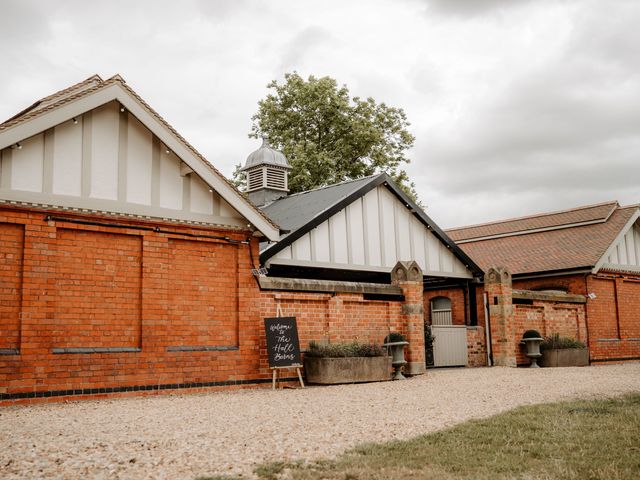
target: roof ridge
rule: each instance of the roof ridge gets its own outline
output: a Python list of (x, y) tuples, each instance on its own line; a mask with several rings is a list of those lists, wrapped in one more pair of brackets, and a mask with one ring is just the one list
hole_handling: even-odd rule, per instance
[(640, 208), (640, 203), (635, 203), (637, 204), (633, 204), (621, 206), (618, 207), (618, 210), (622, 210), (632, 208)]
[(60, 95), (62, 95), (79, 87), (89, 83), (96, 80), (102, 83), (104, 80), (97, 74), (95, 74), (82, 81), (70, 86), (60, 90), (54, 93), (40, 99), (39, 102), (44, 102), (52, 99)]
[(446, 229), (445, 232), (452, 232), (470, 229), (472, 228), (503, 224), (520, 220), (524, 220), (549, 216), (572, 212), (608, 205), (612, 205), (614, 204), (619, 208), (621, 208), (617, 200), (613, 200), (594, 204), (586, 205), (578, 207), (550, 212), (545, 212), (500, 220), (493, 221)]
[(12, 126), (30, 115), (34, 115), (49, 108), (50, 107), (57, 104), (57, 102), (48, 105), (39, 110), (38, 107), (44, 103), (49, 102), (58, 97), (64, 97), (59, 100), (65, 100), (86, 91), (88, 89), (81, 90), (68, 98), (63, 96), (95, 81), (99, 82), (98, 86), (104, 85), (105, 81), (97, 74), (95, 74), (82, 81), (60, 90), (42, 98), (36, 101), (26, 108), (6, 120), (0, 124), (0, 129), (3, 129)]
[(367, 179), (377, 178), (378, 176), (386, 174), (384, 172), (371, 175), (354, 179), (344, 180), (344, 181), (328, 185), (317, 187), (313, 189), (307, 190), (302, 192), (298, 192), (287, 196), (282, 198), (290, 198), (318, 191), (325, 189), (334, 187)]

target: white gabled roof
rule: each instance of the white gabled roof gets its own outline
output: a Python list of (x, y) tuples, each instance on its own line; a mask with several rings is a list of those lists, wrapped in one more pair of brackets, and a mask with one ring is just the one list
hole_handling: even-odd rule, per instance
[(270, 240), (275, 241), (279, 239), (279, 228), (236, 189), (234, 185), (228, 180), (137, 94), (126, 83), (118, 74), (107, 80), (102, 80), (97, 74), (86, 80), (40, 100), (0, 125), (0, 150), (69, 120), (114, 100), (122, 105), (143, 124), (241, 215)]

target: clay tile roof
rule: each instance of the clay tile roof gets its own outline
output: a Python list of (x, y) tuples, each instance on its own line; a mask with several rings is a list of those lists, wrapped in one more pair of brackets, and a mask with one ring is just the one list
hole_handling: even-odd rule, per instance
[(600, 222), (604, 222), (619, 205), (616, 201), (585, 206), (568, 210), (558, 211), (481, 224), (447, 230), (448, 235), (457, 242), (472, 240), (478, 240), (482, 238), (497, 236), (529, 233), (535, 230), (562, 228), (572, 225)]
[[(617, 201), (570, 210), (457, 229), (446, 232), (453, 238), (464, 238), (456, 243), (485, 271), (492, 266), (506, 266), (514, 274), (518, 274), (587, 268), (591, 268), (595, 265), (638, 209), (638, 205), (619, 208)], [(480, 232), (485, 233), (484, 237), (468, 239), (474, 235), (478, 236)], [(529, 231), (523, 231), (523, 227), (529, 227)], [(606, 213), (613, 208), (611, 214)]]

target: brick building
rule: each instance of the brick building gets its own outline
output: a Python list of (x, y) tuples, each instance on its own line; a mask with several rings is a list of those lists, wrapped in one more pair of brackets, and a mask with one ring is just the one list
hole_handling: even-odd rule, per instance
[[(615, 201), (601, 204), (448, 230), (449, 236), (488, 273), (492, 266), (505, 266), (511, 276), (506, 282), (512, 290), (511, 333), (505, 333), (517, 355), (517, 363), (524, 363), (524, 358), (517, 347), (517, 341), (525, 329), (534, 328), (547, 335), (556, 332), (588, 342), (591, 363), (640, 359), (640, 209), (639, 205), (621, 206)], [(490, 292), (488, 304), (501, 297), (495, 291), (495, 285), (499, 285), (504, 278), (496, 271), (494, 283), (485, 275), (486, 290)]]
[[(468, 342), (475, 347), (485, 331), (477, 327), (475, 287), (481, 279), (482, 271), (388, 175), (383, 173), (291, 195), (286, 194), (286, 171), (289, 165), (283, 156), (265, 144), (249, 157), (244, 168), (248, 177), (248, 196), (272, 219), (286, 231), (277, 242), (264, 241), (261, 245), (260, 262), (267, 268), (269, 276), (326, 280), (346, 279), (366, 283), (388, 284), (393, 265), (411, 258), (422, 270), (422, 310), (428, 325), (435, 315), (436, 341), (433, 346), (433, 366), (460, 366), (484, 364), (483, 348), (467, 348)], [(424, 371), (424, 361), (409, 363), (409, 372)], [(282, 171), (280, 189), (275, 188), (275, 169)]]
[[(408, 352), (411, 373), (424, 372), (423, 282), (472, 282), (480, 269), (384, 175), (299, 196), (324, 207), (294, 229), (286, 218), (255, 207), (118, 76), (105, 80), (95, 76), (40, 100), (0, 125), (0, 402), (29, 402), (77, 396), (123, 395), (182, 389), (192, 390), (261, 384), (270, 381), (262, 319), (280, 311), (297, 317), (302, 348), (311, 340), (380, 342), (390, 331), (404, 332), (412, 342)], [(286, 163), (250, 162), (249, 180), (265, 195), (286, 191)], [(276, 159), (276, 152), (266, 146), (249, 157), (254, 160)], [(357, 185), (357, 195), (339, 195), (339, 190)], [(287, 263), (287, 251), (302, 264)], [(261, 260), (270, 275), (258, 275)], [(282, 212), (302, 212), (299, 204)], [(318, 270), (334, 274), (317, 276)]]

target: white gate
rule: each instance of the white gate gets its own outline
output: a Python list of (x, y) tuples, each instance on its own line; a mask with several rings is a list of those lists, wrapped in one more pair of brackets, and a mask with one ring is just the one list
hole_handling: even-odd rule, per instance
[(434, 325), (431, 327), (434, 338), (433, 344), (434, 364), (435, 367), (455, 366), (466, 366), (468, 358), (467, 355), (467, 328), (463, 325), (456, 325), (438, 326)]

